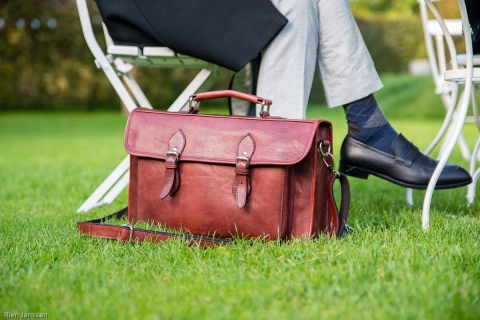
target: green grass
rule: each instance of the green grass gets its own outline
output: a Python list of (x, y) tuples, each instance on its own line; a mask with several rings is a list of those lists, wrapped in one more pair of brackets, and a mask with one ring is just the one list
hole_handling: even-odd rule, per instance
[[(111, 205), (81, 215), (74, 213), (82, 202), (119, 162), (125, 155), (123, 148), (123, 131), (126, 118), (118, 114), (108, 113), (0, 113), (0, 276), (0, 312), (46, 312), (51, 319), (290, 319), (343, 318), (366, 319), (478, 319), (480, 312), (480, 198), (470, 208), (466, 204), (466, 188), (436, 192), (432, 201), (431, 228), (427, 233), (421, 230), (421, 208), (424, 192), (414, 191), (414, 207), (406, 206), (404, 189), (375, 178), (367, 180), (350, 179), (352, 190), (352, 204), (349, 222), (356, 229), (352, 235), (341, 240), (323, 238), (313, 241), (298, 241), (288, 244), (239, 242), (232, 245), (213, 249), (190, 247), (178, 241), (156, 244), (133, 245), (81, 236), (76, 231), (76, 222), (105, 215), (128, 204), (126, 191)], [(438, 117), (391, 117), (391, 122), (422, 149), (426, 147), (440, 125)], [(314, 105), (308, 115), (330, 119), (335, 126), (335, 155), (347, 130), (341, 108), (331, 110)], [(432, 101), (436, 98), (417, 85), (418, 78), (391, 78), (390, 83), (401, 83), (409, 93), (399, 90), (399, 102), (406, 96), (427, 97), (423, 101)], [(389, 117), (394, 105), (395, 97), (378, 95)], [(472, 125), (467, 125), (465, 133), (471, 144), (478, 135)], [(451, 161), (467, 166), (456, 149)], [(435, 114), (435, 104), (429, 104), (424, 114)], [(425, 107), (412, 100), (409, 109)]]

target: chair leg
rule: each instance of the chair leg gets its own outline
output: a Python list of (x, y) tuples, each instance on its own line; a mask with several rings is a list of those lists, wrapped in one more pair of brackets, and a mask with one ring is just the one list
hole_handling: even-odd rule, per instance
[[(469, 105), (470, 99), (462, 99), (461, 104), (457, 107), (455, 120), (452, 124), (453, 128), (451, 137), (446, 137), (446, 146), (444, 152), (440, 158), (437, 166), (433, 173), (427, 188), (424, 200), (422, 215), (422, 228), (427, 231), (429, 227), (429, 212), (434, 189), (441, 173), (456, 144), (461, 133), (468, 109)], [(467, 64), (467, 73), (465, 87), (464, 91), (466, 96), (469, 96), (472, 89), (472, 68), (469, 69)]]
[(148, 99), (143, 92), (140, 87), (131, 73), (128, 73), (124, 75), (123, 74), (122, 78), (130, 90), (135, 99), (142, 108), (144, 108), (153, 109), (153, 108)]
[[(451, 91), (451, 95), (443, 94), (441, 95), (442, 101), (444, 105), (447, 112), (441, 127), (434, 138), (430, 144), (423, 153), (426, 155), (430, 155), (430, 154), (435, 148), (441, 140), (445, 135), (445, 134), (449, 129), (449, 134), (446, 135), (449, 136), (451, 130), (452, 124), (454, 121), (454, 115), (455, 107), (458, 106), (463, 99), (463, 91), (457, 104), (456, 100), (458, 92), (458, 84), (455, 84)], [(413, 190), (407, 187), (406, 192), (406, 201), (408, 205), (413, 206)], [(440, 149), (437, 159), (441, 157), (444, 151), (446, 144), (447, 138), (441, 148)]]
[(409, 188), (407, 188), (406, 191), (406, 201), (409, 206), (413, 206), (413, 189)]
[(473, 150), (471, 159), (470, 164), (470, 173), (472, 177), (472, 183), (468, 186), (467, 195), (468, 204), (470, 205), (473, 204), (474, 198), (475, 198), (476, 184), (480, 176), (480, 168), (476, 170), (476, 165), (478, 152), (480, 148), (480, 138), (478, 138), (474, 150)]
[[(471, 152), (467, 142), (463, 133), (460, 133), (459, 137), (457, 142), (461, 152), (463, 159), (469, 161), (471, 157)], [(447, 140), (445, 140), (440, 148), (439, 154), (439, 158), (445, 152), (446, 144), (447, 144)], [(451, 125), (447, 130), (446, 136), (450, 136), (453, 129)], [(454, 114), (451, 120), (453, 124), (455, 121), (456, 115), (454, 112)], [(461, 98), (464, 98), (462, 94)], [(459, 104), (460, 104), (462, 100), (460, 100)]]
[[(478, 86), (478, 82), (477, 84), (476, 82), (472, 89), (472, 94), (471, 99), (472, 103), (473, 115), (474, 121), (476, 125), (479, 132), (480, 132), (480, 117), (479, 113), (477, 100), (477, 96), (476, 96), (478, 91), (476, 90), (480, 90), (480, 86)], [(476, 156), (477, 161), (480, 161), (480, 153), (477, 153)]]
[(117, 183), (122, 180), (122, 179), (129, 170), (130, 160), (130, 156), (128, 155), (112, 172), (100, 185), (80, 207), (78, 208), (77, 213), (86, 212), (94, 208), (102, 205), (107, 204), (104, 198), (105, 193), (106, 195), (110, 190), (115, 190), (113, 194), (118, 191), (118, 193), (112, 198), (110, 195), (109, 199), (111, 203), (125, 187), (124, 185), (120, 191), (118, 190)]
[[(471, 156), (470, 163), (470, 173), (472, 177), (472, 183), (468, 187), (467, 196), (468, 204), (470, 205), (474, 202), (476, 188), (476, 184), (480, 176), (480, 168), (476, 169), (476, 165), (479, 160), (480, 154), (479, 152), (480, 148), (480, 136), (476, 143)], [(474, 118), (475, 118), (475, 122), (478, 130), (480, 131), (480, 120), (478, 112), (478, 106), (476, 98), (476, 86), (474, 86), (472, 90), (472, 94), (471, 98)]]
[(427, 231), (429, 227), (429, 216), (430, 206), (436, 184), (442, 171), (456, 144), (461, 132), (468, 108), (469, 103), (469, 99), (465, 99), (461, 107), (458, 111), (457, 118), (454, 124), (454, 128), (452, 134), (452, 136), (447, 139), (447, 143), (443, 155), (440, 157), (439, 162), (432, 176), (428, 185), (424, 200), (422, 216), (422, 228)]
[(100, 204), (101, 205), (107, 205), (112, 203), (128, 185), (129, 183), (130, 172), (128, 169), (122, 177), (121, 177), (104, 197)]
[[(124, 189), (128, 186), (129, 180), (129, 156), (127, 156), (102, 183), (82, 205), (78, 208), (77, 213), (86, 212), (96, 207), (112, 203)], [(219, 74), (219, 66), (212, 65), (208, 68), (202, 69), (167, 111), (180, 111), (188, 102), (189, 96), (199, 91), (205, 91), (209, 89), (215, 81)], [(142, 105), (142, 98), (143, 92), (138, 85), (132, 76), (127, 74), (123, 77), (138, 102)], [(126, 92), (125, 86), (120, 81), (120, 84)], [(149, 106), (150, 104), (145, 96), (145, 98)]]

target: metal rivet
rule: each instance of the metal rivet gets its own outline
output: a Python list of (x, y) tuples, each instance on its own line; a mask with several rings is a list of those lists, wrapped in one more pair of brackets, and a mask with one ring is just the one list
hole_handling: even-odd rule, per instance
[(173, 147), (173, 151), (177, 151), (177, 150), (176, 146), (174, 149)]
[(247, 152), (245, 151), (242, 153), (245, 155), (247, 155)]

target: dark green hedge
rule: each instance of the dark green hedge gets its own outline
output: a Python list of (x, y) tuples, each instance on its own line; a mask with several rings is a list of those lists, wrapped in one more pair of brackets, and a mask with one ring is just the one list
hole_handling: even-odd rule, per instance
[[(89, 51), (81, 33), (77, 10), (74, 1), (56, 0), (47, 0), (43, 1), (9, 1), (0, 8), (0, 17), (5, 20), (5, 26), (0, 31), (0, 77), (2, 81), (0, 88), (0, 109), (64, 109), (76, 106), (99, 105), (115, 100), (115, 95), (94, 65), (92, 55)], [(50, 28), (45, 24), (49, 18), (54, 18), (57, 22), (55, 28)], [(41, 23), (39, 29), (33, 29), (30, 25), (33, 19), (39, 19)], [(17, 28), (16, 23), (23, 18), (26, 25), (22, 28)], [(98, 25), (95, 31), (101, 31)]]
[[(92, 55), (87, 47), (82, 34), (75, 2), (63, 0), (22, 1), (16, 0), (0, 4), (0, 18), (6, 21), (0, 31), (0, 110), (48, 109), (53, 110), (77, 109), (119, 108), (119, 100), (102, 71), (95, 67)], [(409, 61), (419, 55), (423, 48), (423, 38), (419, 18), (401, 18), (395, 19), (378, 16), (373, 18), (357, 17), (358, 24), (379, 72), (403, 72), (407, 70)], [(141, 70), (137, 75), (138, 80), (145, 90), (154, 107), (162, 108), (170, 104), (194, 76), (196, 70), (160, 70)], [(224, 69), (215, 88), (226, 88), (231, 72)], [(58, 25), (52, 29), (46, 26), (46, 21), (52, 17), (56, 19)], [(101, 27), (98, 23), (94, 28), (100, 43), (103, 44)], [(33, 29), (30, 24), (34, 19), (39, 19), (41, 26), (37, 29)], [(19, 18), (25, 19), (25, 27), (19, 28), (15, 25)], [(92, 14), (96, 14), (95, 6), (91, 0)], [(316, 95), (313, 99), (322, 99)]]
[(411, 60), (423, 55), (426, 56), (424, 45), (424, 36), (420, 17), (395, 18), (378, 15), (370, 17), (357, 17), (357, 23), (375, 63), (376, 68), (380, 72), (404, 72), (408, 71), (408, 65)]

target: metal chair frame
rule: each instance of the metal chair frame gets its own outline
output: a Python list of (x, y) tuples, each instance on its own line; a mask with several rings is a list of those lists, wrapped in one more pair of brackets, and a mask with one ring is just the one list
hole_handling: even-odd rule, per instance
[[(423, 153), (428, 155), (434, 150), (445, 135), (449, 136), (453, 127), (451, 124), (455, 116), (454, 110), (464, 97), (463, 92), (458, 100), (459, 84), (446, 81), (444, 78), (444, 74), (447, 69), (447, 62), (445, 46), (445, 35), (439, 23), (436, 19), (429, 19), (427, 6), (423, 0), (418, 0), (419, 4), (427, 54), (430, 67), (435, 86), (435, 93), (440, 96), (442, 102), (446, 110), (446, 115), (443, 123), (437, 134), (430, 144)], [(462, 19), (445, 19), (444, 22), (451, 36), (463, 37)], [(458, 144), (463, 157), (468, 162), (471, 158), (472, 152), (462, 132), (458, 140)], [(413, 190), (407, 187), (406, 196), (406, 200), (409, 205), (413, 205)], [(457, 55), (457, 65), (466, 66), (466, 54)], [(447, 139), (441, 146), (438, 155), (439, 158), (444, 153)], [(474, 117), (467, 117), (465, 122), (475, 122)], [(478, 55), (473, 58), (477, 60), (475, 64), (480, 64), (480, 56)]]
[[(473, 54), (472, 41), (470, 32), (463, 32), (466, 48), (466, 54), (459, 59), (453, 40), (452, 36), (446, 22), (441, 16), (431, 0), (419, 1), (422, 17), (425, 22), (427, 15), (427, 7), (432, 13), (441, 29), (449, 51), (450, 57), (452, 57), (450, 70), (439, 70), (439, 76), (443, 75), (445, 81), (451, 82), (453, 88), (450, 103), (444, 123), (441, 128), (451, 126), (449, 133), (445, 137), (445, 142), (439, 157), (439, 162), (432, 176), (426, 191), (422, 211), (422, 228), (427, 231), (429, 227), (429, 218), (431, 201), (436, 184), (441, 173), (457, 142), (460, 139), (463, 126), (467, 119), (466, 115), (471, 100), (474, 114), (474, 120), (480, 132), (480, 120), (478, 116), (478, 110), (475, 97), (474, 86), (474, 82), (480, 82), (480, 68), (473, 68), (474, 59)], [(473, 178), (473, 182), (468, 186), (467, 199), (470, 204), (474, 201), (476, 183), (480, 175), (480, 169), (475, 170), (477, 161), (477, 154), (480, 147), (480, 137), (470, 155), (470, 172)], [(459, 5), (463, 30), (471, 31), (464, 0), (457, 0)], [(427, 150), (429, 152), (433, 149), (444, 134), (439, 133)], [(427, 51), (434, 46), (428, 43), (431, 39), (425, 27), (425, 40), (427, 44)], [(458, 100), (458, 84), (464, 84), (464, 89)], [(465, 57), (465, 68), (459, 68), (459, 61)], [(430, 61), (432, 61), (430, 56), (432, 52), (429, 52)], [(441, 42), (443, 46), (443, 38)]]

